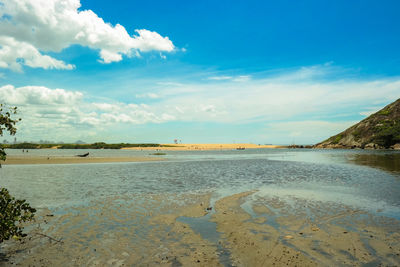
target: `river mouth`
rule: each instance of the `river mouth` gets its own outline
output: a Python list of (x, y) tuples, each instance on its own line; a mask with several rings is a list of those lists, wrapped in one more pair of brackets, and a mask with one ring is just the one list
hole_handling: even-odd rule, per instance
[(399, 265), (400, 243), (399, 177), (395, 174), (368, 167), (337, 163), (329, 164), (326, 159), (316, 162), (269, 159), (259, 154), (254, 158), (227, 158), (225, 153), (219, 160), (198, 159), (143, 163), (121, 163), (88, 165), (4, 166), (0, 178), (4, 185), (18, 197), (23, 196), (39, 210), (36, 222), (26, 227), (29, 237), (22, 243), (11, 241), (5, 242), (0, 247), (2, 264), (8, 266), (19, 264), (26, 266), (40, 264), (46, 266), (94, 265), (122, 265), (209, 266), (254, 266), (285, 265), (314, 266), (351, 265), (370, 266), (378, 262), (384, 265)]

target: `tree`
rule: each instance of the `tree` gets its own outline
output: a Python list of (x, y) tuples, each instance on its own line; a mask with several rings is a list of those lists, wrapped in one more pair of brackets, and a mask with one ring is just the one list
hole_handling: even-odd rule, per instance
[[(20, 239), (27, 235), (23, 233), (23, 229), (22, 222), (33, 221), (36, 210), (29, 205), (25, 200), (19, 200), (12, 197), (7, 189), (0, 187), (0, 243), (11, 238)], [(8, 107), (0, 103), (0, 136), (3, 136), (3, 132), (7, 132), (11, 135), (15, 135), (16, 131), (15, 124), (21, 119), (12, 119), (12, 116), (17, 113), (17, 107)], [(0, 161), (6, 161), (6, 154), (3, 146), (0, 145)]]
[[(16, 114), (17, 112), (17, 107), (12, 107), (10, 108), (2, 104), (0, 104), (0, 136), (4, 136), (3, 135), (5, 131), (9, 133), (10, 135), (14, 135), (16, 134), (16, 130), (15, 125), (21, 119), (12, 119), (11, 116)], [(6, 159), (6, 154), (3, 146), (0, 146), (0, 161), (5, 161)], [(0, 165), (1, 167), (1, 162)]]

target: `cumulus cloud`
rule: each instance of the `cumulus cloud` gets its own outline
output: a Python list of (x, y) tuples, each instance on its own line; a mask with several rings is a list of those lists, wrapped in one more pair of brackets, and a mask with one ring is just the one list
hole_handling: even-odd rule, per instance
[(175, 117), (166, 113), (162, 112), (158, 112), (149, 106), (144, 104), (139, 105), (132, 103), (128, 104), (124, 103), (117, 103), (113, 104), (105, 103), (92, 103), (92, 105), (95, 109), (97, 115), (101, 123), (130, 123), (134, 124), (155, 123), (160, 123), (175, 119)]
[(97, 109), (98, 110), (106, 112), (110, 112), (116, 109), (120, 109), (119, 108), (118, 106), (107, 103), (92, 103), (93, 107)]
[(68, 91), (61, 89), (51, 89), (41, 86), (26, 86), (17, 88), (11, 85), (7, 85), (0, 87), (0, 103), (6, 103), (10, 105), (47, 105), (45, 106), (54, 105), (70, 105), (75, 104), (81, 100), (83, 95), (81, 92), (76, 92)]
[(42, 54), (32, 45), (28, 43), (24, 42), (19, 42), (13, 38), (4, 36), (0, 36), (0, 68), (9, 68), (15, 71), (21, 71), (21, 64), (26, 65), (33, 68), (56, 69), (65, 69), (69, 70), (74, 68), (74, 66), (70, 64), (67, 64), (62, 61), (53, 58), (47, 55)]
[(0, 2), (0, 67), (20, 70), (22, 65), (39, 68), (73, 69), (72, 65), (43, 54), (43, 52), (58, 52), (74, 44), (85, 46), (100, 51), (100, 58), (103, 63), (120, 62), (124, 56), (136, 55), (140, 52), (156, 51), (169, 52), (173, 51), (175, 47), (170, 39), (162, 36), (156, 32), (143, 29), (136, 29), (134, 35), (130, 35), (122, 25), (118, 24), (114, 26), (106, 22), (91, 10), (79, 10), (81, 5), (79, 0), (9, 0)]
[(160, 123), (175, 120), (175, 117), (164, 110), (155, 110), (151, 107), (145, 104), (125, 103), (99, 103), (86, 101), (83, 93), (78, 91), (71, 91), (63, 89), (53, 89), (42, 86), (32, 86), (16, 87), (12, 85), (0, 86), (0, 103), (5, 103), (11, 106), (17, 106), (19, 110), (18, 116), (24, 118), (19, 125), (19, 132), (23, 135), (28, 135), (38, 140), (44, 138), (51, 139), (56, 136), (60, 138), (70, 138), (70, 134), (85, 133), (95, 130), (100, 132), (115, 125), (122, 124), (126, 124), (137, 125), (147, 123)]

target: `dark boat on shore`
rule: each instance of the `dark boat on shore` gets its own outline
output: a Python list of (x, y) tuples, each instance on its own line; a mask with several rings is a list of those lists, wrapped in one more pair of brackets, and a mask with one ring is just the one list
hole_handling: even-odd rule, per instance
[(89, 151), (88, 153), (82, 154), (75, 155), (78, 157), (87, 157), (89, 155)]

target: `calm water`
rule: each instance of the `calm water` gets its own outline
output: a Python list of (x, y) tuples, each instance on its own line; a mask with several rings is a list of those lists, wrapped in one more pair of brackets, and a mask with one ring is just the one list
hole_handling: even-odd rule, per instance
[[(0, 185), (8, 188), (16, 197), (25, 198), (35, 207), (65, 208), (85, 204), (92, 200), (128, 194), (163, 193), (213, 192), (215, 198), (247, 190), (258, 189), (260, 194), (282, 197), (296, 197), (311, 200), (340, 203), (371, 212), (378, 212), (383, 215), (400, 219), (400, 153), (395, 151), (316, 150), (303, 150), (262, 149), (258, 150), (232, 151), (196, 151), (168, 152), (164, 157), (168, 161), (158, 162), (54, 165), (5, 165), (0, 171)], [(148, 156), (150, 151), (111, 150), (89, 150), (91, 156)], [(61, 156), (70, 156), (83, 152), (78, 150), (30, 150), (28, 155)], [(9, 150), (10, 155), (23, 154), (20, 150)]]

